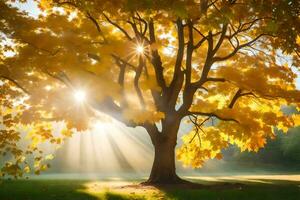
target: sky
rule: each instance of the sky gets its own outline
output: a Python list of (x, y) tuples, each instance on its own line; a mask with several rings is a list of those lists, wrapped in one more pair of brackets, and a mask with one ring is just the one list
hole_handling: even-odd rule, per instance
[(14, 2), (15, 3), (11, 4), (19, 8), (20, 10), (25, 11), (32, 17), (37, 18), (41, 13), (40, 9), (37, 7), (37, 3), (36, 2), (32, 0), (29, 0), (25, 3), (18, 3), (18, 1)]

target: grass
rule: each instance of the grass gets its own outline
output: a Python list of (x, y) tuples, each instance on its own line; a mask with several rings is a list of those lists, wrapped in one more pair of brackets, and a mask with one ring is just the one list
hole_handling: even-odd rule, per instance
[(107, 200), (127, 200), (131, 199), (140, 200), (172, 199), (177, 200), (187, 200), (191, 199), (202, 200), (249, 200), (279, 200), (300, 199), (300, 177), (291, 180), (283, 177), (270, 177), (259, 176), (255, 177), (229, 177), (209, 178), (191, 179), (192, 181), (206, 185), (197, 189), (187, 188), (159, 187), (145, 186), (141, 186), (134, 181), (117, 181), (107, 180), (103, 181), (81, 180), (5, 180), (0, 183), (0, 200), (89, 200), (96, 200), (100, 199)]

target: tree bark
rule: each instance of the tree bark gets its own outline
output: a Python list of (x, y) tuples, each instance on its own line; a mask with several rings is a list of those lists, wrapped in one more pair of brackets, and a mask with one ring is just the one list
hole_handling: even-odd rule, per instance
[(170, 141), (170, 139), (164, 138), (164, 140), (162, 141), (157, 142), (154, 146), (155, 151), (154, 160), (152, 168), (149, 179), (144, 183), (148, 184), (176, 184), (181, 183), (184, 181), (176, 175), (175, 158), (175, 151), (176, 141), (174, 142)]
[(146, 129), (151, 139), (152, 143), (154, 147), (154, 160), (149, 178), (144, 184), (152, 185), (163, 184), (180, 184), (189, 182), (182, 179), (176, 174), (175, 159), (175, 149), (177, 142), (177, 136), (180, 124), (181, 118), (175, 113), (168, 113), (165, 118), (162, 122), (162, 129), (160, 132), (155, 125), (150, 125), (144, 126)]

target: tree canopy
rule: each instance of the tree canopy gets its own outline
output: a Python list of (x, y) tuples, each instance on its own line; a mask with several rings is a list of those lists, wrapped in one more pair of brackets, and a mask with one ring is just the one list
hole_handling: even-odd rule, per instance
[[(102, 112), (132, 127), (140, 126), (145, 127), (154, 145), (161, 138), (175, 138), (175, 144), (179, 125), (187, 122), (194, 128), (182, 138), (184, 143), (177, 151), (177, 157), (186, 166), (201, 167), (205, 160), (213, 158), (222, 159), (221, 150), (232, 144), (237, 146), (243, 151), (257, 151), (265, 145), (267, 138), (275, 138), (274, 127), (287, 132), (288, 128), (299, 125), (299, 114), (285, 115), (281, 106), (286, 105), (300, 109), (300, 92), (296, 87), (296, 80), (300, 64), (300, 2), (296, 0), (98, 0), (91, 1), (77, 0), (48, 0), (34, 1), (41, 11), (39, 17), (32, 17), (25, 11), (20, 11), (17, 6), (28, 1), (0, 1), (0, 36), (2, 40), (0, 54), (0, 97), (1, 104), (0, 153), (14, 156), (2, 168), (3, 173), (14, 175), (21, 175), (32, 168), (38, 173), (48, 167), (44, 161), (53, 158), (39, 151), (39, 143), (50, 142), (58, 145), (75, 131), (85, 131)], [(74, 92), (85, 91), (86, 100), (79, 103), (74, 102)], [(24, 131), (30, 142), (25, 151), (19, 145)], [(33, 167), (26, 161), (30, 154), (34, 154), (35, 162)]]

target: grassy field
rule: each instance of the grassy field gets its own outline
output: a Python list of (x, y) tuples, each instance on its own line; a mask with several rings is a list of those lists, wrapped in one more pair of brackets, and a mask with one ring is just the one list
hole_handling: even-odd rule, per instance
[(129, 199), (144, 200), (168, 199), (187, 200), (191, 199), (202, 200), (230, 200), (251, 200), (287, 200), (289, 199), (300, 200), (300, 175), (290, 175), (288, 176), (246, 176), (216, 177), (202, 177), (198, 178), (192, 177), (187, 177), (188, 179), (204, 185), (197, 188), (181, 188), (142, 186), (138, 185), (138, 181), (108, 180), (63, 180), (59, 179), (55, 180), (5, 180), (0, 183), (0, 200), (90, 200), (96, 200), (101, 199), (106, 200), (125, 200)]

